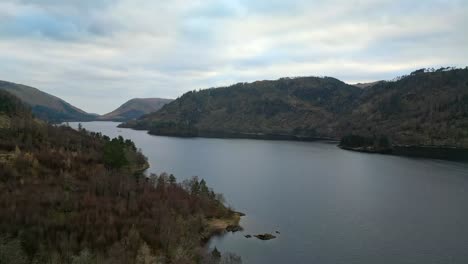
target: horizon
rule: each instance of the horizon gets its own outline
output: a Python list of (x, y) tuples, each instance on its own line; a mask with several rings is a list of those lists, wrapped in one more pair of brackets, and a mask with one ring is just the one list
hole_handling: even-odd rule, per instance
[[(250, 82), (240, 82), (213, 87), (208, 87), (188, 90), (177, 96), (172, 98), (154, 97), (155, 96), (145, 97), (130, 97), (118, 105), (113, 109), (107, 112), (101, 113), (91, 112), (74, 104), (74, 103), (66, 100), (56, 95), (47, 92), (43, 89), (39, 87), (35, 87), (27, 84), (19, 83), (14, 83), (17, 84), (32, 87), (56, 97), (65, 101), (85, 112), (91, 114), (96, 114), (102, 116), (110, 113), (116, 110), (123, 105), (128, 102), (132, 100), (139, 99), (154, 99), (173, 100), (177, 99), (184, 94), (191, 91), (200, 91), (210, 89), (225, 88), (235, 84), (244, 83), (248, 83), (250, 84), (255, 82), (270, 81), (275, 81), (286, 78), (292, 79), (299, 78), (334, 78), (347, 84), (354, 86), (364, 84), (370, 84), (380, 82), (388, 82), (395, 81), (399, 77), (409, 75), (409, 72), (400, 76), (396, 76), (391, 79), (383, 80), (385, 79), (377, 80), (371, 80), (364, 82), (360, 82), (350, 83), (336, 78), (332, 76), (317, 76), (313, 75), (305, 76), (290, 76), (282, 77), (274, 79), (269, 79), (257, 80)], [(442, 66), (432, 69), (446, 68), (450, 68), (463, 69), (463, 67), (447, 67)], [(432, 68), (419, 68), (427, 70)], [(5, 80), (0, 80), (3, 81), (10, 82)], [(419, 70), (418, 68), (414, 70)]]
[(468, 35), (466, 30), (468, 6), (463, 0), (413, 2), (383, 0), (379, 1), (363, 0), (357, 3), (339, 0), (329, 1), (259, 1), (229, 0), (186, 3), (178, 0), (162, 3), (124, 0), (72, 1), (47, 0), (40, 3), (30, 0), (8, 0), (0, 2), (0, 59), (4, 62), (0, 67), (0, 79), (31, 86), (58, 97), (89, 113), (106, 114), (130, 99), (154, 97), (174, 99), (188, 91), (225, 86), (241, 82), (250, 82), (296, 76), (330, 76), (350, 84), (389, 80), (421, 68), (437, 68), (443, 66), (465, 67), (468, 54)]

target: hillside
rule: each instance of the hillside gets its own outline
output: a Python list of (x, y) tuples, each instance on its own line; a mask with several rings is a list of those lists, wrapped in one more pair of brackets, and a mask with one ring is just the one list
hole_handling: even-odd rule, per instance
[(172, 99), (152, 98), (135, 98), (128, 101), (119, 107), (115, 110), (102, 116), (98, 117), (98, 120), (113, 121), (126, 121), (139, 118), (144, 115), (149, 113), (154, 112), (160, 109), (166, 104), (172, 101)]
[(19, 99), (7, 92), (0, 90), (0, 129), (9, 129), (11, 125), (12, 118), (19, 118), (28, 120), (33, 118), (31, 114), (30, 109), (22, 103)]
[(396, 81), (386, 82), (380, 82), (370, 88), (365, 89), (357, 101), (352, 113), (340, 122), (339, 129), (364, 136), (385, 135), (395, 144), (405, 145), (449, 146), (456, 147), (468, 147), (468, 69), (454, 69), (449, 71), (442, 70), (430, 72), (417, 71)]
[(385, 82), (383, 81), (374, 81), (376, 82), (360, 83), (354, 84), (354, 86), (355, 86), (362, 89), (366, 89), (370, 87), (372, 87), (382, 82)]
[(31, 107), (31, 109), (35, 116), (41, 119), (51, 122), (76, 121), (87, 121), (95, 119), (96, 115), (89, 114), (57, 97), (41, 91), (39, 89), (19, 84), (12, 83), (10, 82), (0, 81), (0, 90), (4, 90), (14, 95)]
[(274, 136), (335, 137), (340, 136), (332, 130), (335, 125), (336, 117), (350, 111), (353, 101), (361, 94), (361, 89), (332, 78), (302, 77), (304, 78), (285, 78), (275, 81), (260, 81), (252, 83), (240, 83), (229, 87), (208, 89), (195, 92), (189, 92), (167, 105), (157, 112), (145, 116), (137, 121), (129, 122), (123, 125), (139, 129), (149, 129), (150, 133), (167, 135), (228, 136), (234, 136), (245, 137), (270, 135)]
[(211, 220), (231, 217), (234, 213), (223, 205), (220, 196), (207, 187), (205, 181), (194, 178), (183, 183), (177, 183), (175, 176), (166, 174), (145, 176), (140, 172), (147, 167), (146, 158), (138, 152), (133, 142), (122, 137), (111, 139), (98, 133), (88, 132), (82, 129), (78, 131), (66, 126), (54, 126), (34, 119), (28, 108), (17, 98), (0, 89), (0, 115), (8, 124), (0, 128), (0, 263), (15, 263), (19, 264), (50, 263), (126, 264), (139, 263), (219, 263), (219, 259), (214, 259), (201, 248), (202, 241), (212, 233)]
[(393, 145), (424, 145), (468, 147), (468, 69), (442, 69), (428, 72), (423, 70), (418, 71), (394, 81), (378, 82), (364, 89), (359, 88), (329, 77), (320, 78), (316, 77), (285, 78), (274, 81), (262, 81), (251, 83), (241, 83), (228, 87), (189, 92), (154, 113), (147, 115), (136, 121), (129, 122), (121, 126), (147, 130), (152, 134), (161, 135), (192, 136), (282, 138), (299, 139), (328, 138), (337, 139), (352, 133), (372, 137), (382, 135), (388, 138)]

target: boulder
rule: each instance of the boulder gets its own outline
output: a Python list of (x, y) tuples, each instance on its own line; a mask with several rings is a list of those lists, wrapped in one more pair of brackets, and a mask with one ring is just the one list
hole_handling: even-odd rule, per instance
[(259, 234), (255, 235), (255, 237), (261, 240), (269, 240), (274, 239), (277, 237), (273, 235), (268, 233), (264, 233), (266, 234)]
[(235, 233), (233, 232), (243, 231), (243, 228), (241, 226), (237, 225), (229, 225), (226, 227), (226, 231), (231, 232), (232, 232)]

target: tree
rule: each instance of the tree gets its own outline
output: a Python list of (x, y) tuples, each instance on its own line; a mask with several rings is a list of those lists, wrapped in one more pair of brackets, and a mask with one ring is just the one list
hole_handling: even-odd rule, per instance
[(198, 177), (194, 176), (196, 177), (193, 177), (190, 183), (190, 188), (192, 196), (193, 195), (198, 195), (200, 192), (200, 184), (198, 180)]
[(388, 137), (382, 135), (382, 136), (379, 137), (377, 145), (379, 146), (377, 147), (383, 149), (387, 149), (391, 148), (391, 144), (389, 139), (388, 138)]
[(220, 259), (221, 258), (221, 254), (216, 247), (215, 247), (211, 253), (211, 256), (216, 259)]
[(221, 259), (220, 264), (241, 264), (242, 262), (242, 258), (239, 256), (233, 253), (228, 252), (224, 254), (223, 255)]
[(176, 183), (176, 177), (172, 174), (170, 174), (169, 179), (169, 183), (172, 185)]
[(147, 244), (146, 242), (143, 242), (140, 247), (137, 254), (135, 262), (135, 264), (155, 264), (156, 262), (156, 257), (151, 254), (151, 250)]
[(72, 257), (72, 264), (88, 264), (95, 263), (95, 258), (93, 254), (87, 249), (86, 248), (82, 250), (81, 251), (78, 256), (76, 256)]
[(4, 237), (0, 237), (0, 264), (24, 264), (28, 263), (26, 255), (22, 249), (21, 244), (21, 242), (17, 239), (9, 239)]
[(420, 69), (414, 71), (410, 73), (410, 75), (414, 75), (422, 73), (423, 73), (427, 70), (424, 68)]
[(118, 139), (114, 139), (106, 143), (104, 147), (104, 161), (107, 166), (113, 168), (120, 168), (128, 164), (128, 161), (125, 155), (125, 152), (123, 142), (122, 142)]
[(208, 196), (210, 192), (209, 188), (208, 188), (204, 179), (203, 178), (200, 182), (199, 186), (200, 190), (200, 194), (204, 196)]

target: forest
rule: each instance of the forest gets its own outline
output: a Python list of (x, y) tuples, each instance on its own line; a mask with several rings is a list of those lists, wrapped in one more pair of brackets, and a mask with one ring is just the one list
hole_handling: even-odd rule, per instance
[(230, 217), (234, 212), (226, 206), (223, 196), (214, 192), (203, 179), (194, 178), (178, 183), (174, 174), (148, 175), (141, 173), (148, 165), (145, 156), (137, 150), (134, 143), (121, 137), (112, 139), (99, 133), (89, 132), (82, 128), (77, 131), (65, 125), (51, 125), (37, 119), (31, 114), (30, 109), (9, 93), (0, 92), (0, 264), (59, 263), (106, 263), (119, 264), (136, 263), (140, 264), (159, 263), (240, 263), (240, 258), (230, 253), (221, 254), (217, 249), (209, 252), (203, 248), (203, 242), (211, 235), (208, 223), (210, 219)]
[(256, 138), (260, 135), (270, 138), (274, 135), (289, 139), (296, 138), (301, 140), (322, 138), (339, 140), (348, 135), (355, 135), (368, 138), (383, 136), (394, 146), (432, 146), (468, 149), (468, 67), (463, 69), (453, 68), (421, 69), (389, 81), (381, 81), (362, 86), (350, 85), (331, 77), (309, 77), (283, 78), (272, 81), (259, 81), (251, 83), (239, 83), (228, 87), (214, 88), (188, 92), (165, 106), (160, 110), (136, 120), (125, 123), (122, 127), (148, 130), (150, 134), (179, 136), (234, 137), (251, 137)]

